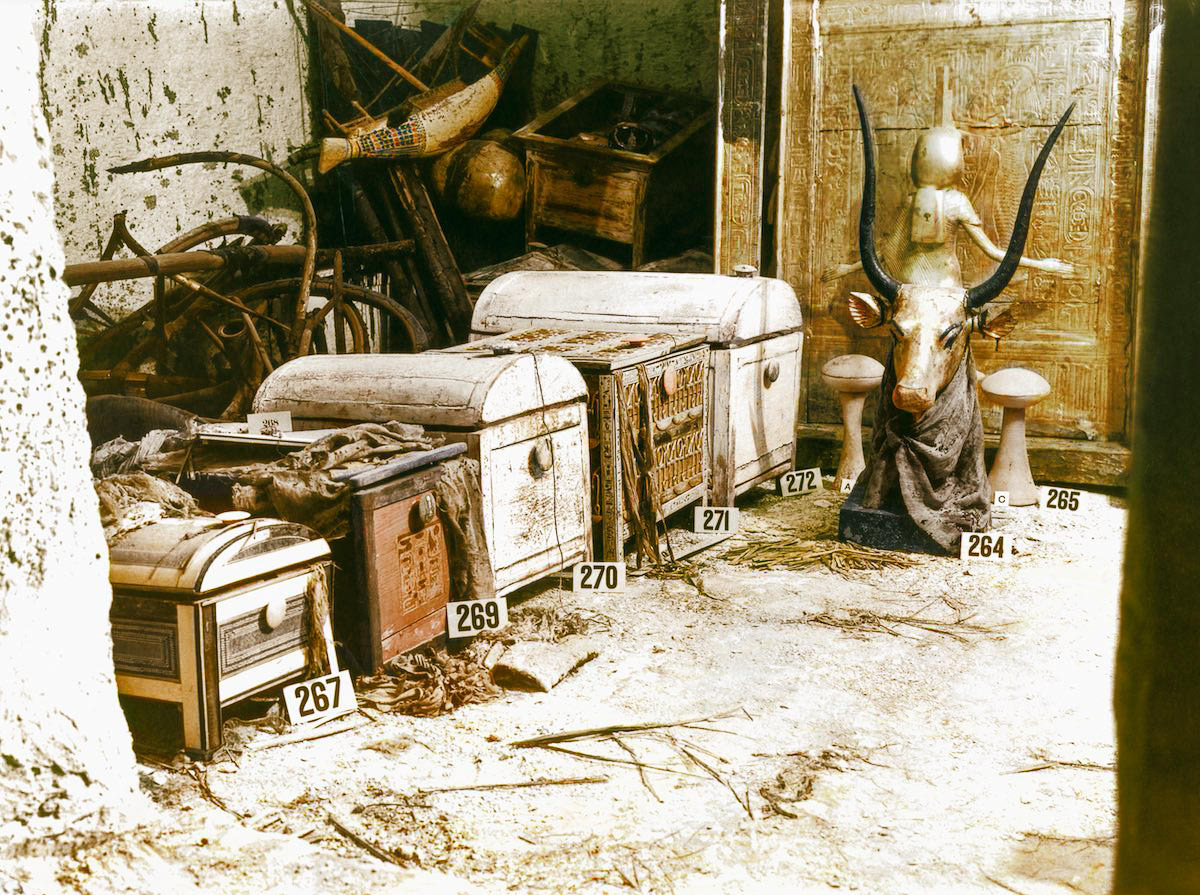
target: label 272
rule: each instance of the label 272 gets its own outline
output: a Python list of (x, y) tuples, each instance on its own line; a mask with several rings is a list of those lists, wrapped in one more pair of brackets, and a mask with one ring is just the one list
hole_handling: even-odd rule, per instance
[(451, 602), (447, 605), (447, 637), (452, 638), (465, 638), (487, 631), (500, 630), (508, 624), (507, 598), (503, 597)]
[(821, 473), (819, 468), (802, 469), (784, 473), (779, 480), (779, 491), (782, 496), (799, 496), (823, 488)]

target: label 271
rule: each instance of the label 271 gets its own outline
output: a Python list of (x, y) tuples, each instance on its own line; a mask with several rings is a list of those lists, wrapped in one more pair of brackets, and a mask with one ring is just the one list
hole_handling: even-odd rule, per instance
[(465, 638), (487, 631), (500, 630), (508, 624), (507, 597), (496, 597), (485, 599), (450, 602), (447, 606), (447, 637), (452, 638)]
[(735, 507), (695, 507), (694, 528), (695, 533), (716, 534), (732, 534), (738, 530), (739, 516), (739, 510)]
[(287, 713), (293, 724), (305, 724), (347, 713), (357, 708), (357, 702), (349, 672), (344, 670), (338, 673), (290, 685), (284, 688), (283, 693)]
[(1011, 544), (1004, 534), (985, 532), (963, 532), (960, 547), (960, 558), (964, 561), (984, 559), (997, 560), (1009, 559), (1011, 555)]

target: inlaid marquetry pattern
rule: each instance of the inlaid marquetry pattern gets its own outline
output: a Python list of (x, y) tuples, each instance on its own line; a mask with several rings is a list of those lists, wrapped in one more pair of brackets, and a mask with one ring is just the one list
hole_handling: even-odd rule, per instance
[(402, 595), (404, 613), (408, 613), (425, 604), (443, 598), (441, 573), (443, 536), (440, 520), (436, 520), (417, 531), (397, 538), (396, 546), (398, 561), (398, 593)]
[(118, 672), (167, 680), (179, 680), (179, 662), (177, 629), (174, 623), (151, 621), (113, 619), (112, 632), (114, 666)]
[[(1117, 439), (1126, 431), (1132, 344), (1139, 195), (1138, 164), (1142, 152), (1143, 18), (1133, 0), (1025, 0), (1002, 4), (828, 1), (818, 6), (797, 0), (790, 5), (785, 93), (779, 270), (799, 294), (812, 332), (806, 344), (801, 420), (832, 424), (840, 421), (837, 399), (820, 381), (819, 370), (830, 357), (851, 352), (885, 358), (890, 338), (855, 328), (844, 306), (849, 290), (871, 291), (861, 273), (823, 284), (819, 274), (837, 263), (857, 260), (857, 225), (862, 189), (861, 144), (850, 87), (857, 82), (870, 102), (878, 147), (878, 222), (888, 227), (910, 190), (909, 157), (917, 135), (932, 122), (937, 67), (950, 67), (954, 118), (967, 137), (964, 175), (959, 185), (973, 203), (994, 243), (1005, 246), (1028, 170), (1050, 127), (1072, 100), (1078, 107), (1046, 166), (1035, 205), (1026, 255), (1070, 260), (1077, 272), (1069, 278), (1023, 270), (1003, 298), (1020, 298), (1023, 321), (1000, 347), (975, 339), (975, 359), (984, 373), (1015, 364), (1036, 370), (1051, 382), (1051, 396), (1031, 409), (1028, 422), (1034, 434)], [(966, 284), (982, 281), (994, 266), (961, 231), (956, 242)], [(1000, 415), (985, 406), (985, 421), (994, 426)]]
[(217, 634), (220, 675), (225, 676), (266, 661), (298, 647), (304, 642), (307, 607), (307, 598), (302, 594), (287, 598), (284, 619), (275, 629), (267, 630), (263, 624), (263, 608), (234, 617), (219, 627)]

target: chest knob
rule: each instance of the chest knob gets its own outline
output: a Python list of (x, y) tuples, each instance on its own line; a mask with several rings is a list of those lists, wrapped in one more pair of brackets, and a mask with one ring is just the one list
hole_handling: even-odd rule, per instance
[(552, 445), (548, 437), (539, 440), (531, 451), (529, 461), (529, 470), (535, 478), (542, 476), (552, 468), (554, 462)]
[(674, 369), (666, 369), (663, 373), (660, 381), (664, 395), (669, 398), (675, 394), (678, 388), (678, 372)]
[(283, 621), (286, 615), (286, 599), (282, 596), (277, 596), (267, 603), (263, 608), (261, 622), (263, 627), (268, 631), (272, 631), (278, 627)]
[(779, 379), (780, 371), (780, 366), (778, 361), (772, 360), (765, 365), (764, 374), (764, 383), (768, 387)]
[(413, 508), (411, 520), (411, 526), (413, 530), (418, 530), (430, 524), (437, 518), (437, 504), (434, 494), (427, 492), (419, 498)]

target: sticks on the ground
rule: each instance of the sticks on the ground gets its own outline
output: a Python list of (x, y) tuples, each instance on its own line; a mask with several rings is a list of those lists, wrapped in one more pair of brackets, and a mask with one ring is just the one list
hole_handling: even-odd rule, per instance
[(398, 859), (353, 831), (339, 820), (332, 812), (327, 812), (327, 818), (336, 831), (353, 843), (380, 860), (388, 863), (400, 865), (401, 863)]
[(549, 734), (513, 742), (508, 745), (519, 748), (542, 746), (590, 737), (606, 736), (616, 733), (624, 733), (692, 725), (700, 723), (728, 718), (745, 711), (740, 708), (729, 712), (703, 717), (667, 722), (656, 722), (622, 725), (613, 725)]

